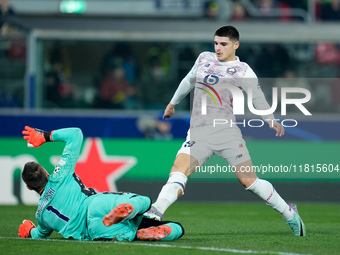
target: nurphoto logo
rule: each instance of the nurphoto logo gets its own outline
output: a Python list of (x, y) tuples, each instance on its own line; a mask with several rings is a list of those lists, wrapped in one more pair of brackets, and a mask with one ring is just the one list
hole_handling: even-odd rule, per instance
[[(286, 87), (281, 89), (281, 115), (286, 115), (287, 113), (286, 109), (289, 104), (295, 105), (304, 115), (312, 115), (305, 107), (303, 104), (309, 102), (311, 95), (310, 91), (304, 88)], [(265, 110), (259, 110), (255, 109), (252, 102), (253, 94), (252, 89), (248, 89), (248, 98), (247, 102), (248, 108), (250, 112), (256, 115), (268, 115), (274, 113), (277, 108), (278, 102), (278, 89), (274, 87), (272, 89), (272, 105), (269, 109)], [(225, 85), (225, 89), (229, 89), (233, 96), (233, 115), (244, 115), (244, 96), (241, 90), (234, 86), (229, 85)], [(207, 115), (207, 102), (205, 93), (202, 97), (202, 106), (201, 111), (202, 115)], [(287, 93), (299, 93), (304, 95), (304, 98), (294, 99), (287, 98)], [(211, 89), (216, 95), (222, 105), (220, 97), (216, 91), (210, 86), (206, 84), (200, 83)], [(207, 94), (211, 96), (216, 104), (216, 101), (211, 93), (204, 89), (198, 88), (204, 90)]]
[[(220, 87), (219, 94), (217, 91), (218, 89), (213, 87), (220, 81), (219, 77), (212, 75), (207, 75), (203, 80), (203, 82), (197, 82), (203, 86), (197, 88), (205, 92), (201, 94), (201, 115), (208, 115), (207, 104), (207, 98), (209, 97), (213, 100), (215, 107), (222, 107), (225, 102), (222, 94), (224, 90), (228, 90), (228, 94), (231, 94), (232, 110), (233, 115), (245, 115), (245, 98), (243, 93), (239, 86), (232, 85), (225, 83)], [(306, 116), (310, 116), (312, 115), (304, 105), (310, 101), (311, 97), (311, 93), (308, 89), (296, 87), (282, 87), (280, 90), (280, 108), (282, 117), (287, 115), (287, 105), (294, 105)], [(248, 109), (252, 114), (260, 116), (265, 116), (273, 114), (276, 110), (278, 106), (278, 101), (279, 95), (277, 87), (272, 87), (272, 104), (269, 109), (256, 109), (253, 104), (253, 89), (248, 88), (247, 93), (247, 105)], [(250, 127), (261, 127), (264, 125), (264, 121), (260, 119), (251, 119), (247, 121), (236, 122), (229, 119), (215, 118), (213, 121), (213, 126), (230, 124), (231, 126), (235, 124), (240, 124), (244, 126), (248, 125)], [(280, 124), (286, 127), (294, 127), (298, 124), (297, 120), (291, 119), (283, 119)], [(290, 95), (294, 95), (294, 98), (290, 98)], [(301, 98), (295, 98), (297, 94)], [(220, 92), (222, 87), (222, 93)], [(270, 121), (268, 118), (266, 121)], [(277, 121), (280, 119), (274, 119)]]

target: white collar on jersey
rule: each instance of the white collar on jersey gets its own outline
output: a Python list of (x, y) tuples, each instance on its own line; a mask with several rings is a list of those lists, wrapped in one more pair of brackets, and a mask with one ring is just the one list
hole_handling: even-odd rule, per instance
[[(228, 65), (233, 64), (236, 62), (240, 62), (240, 60), (238, 56), (235, 56), (236, 60), (226, 62), (222, 62), (220, 61), (218, 62), (224, 65)], [(217, 61), (217, 57), (215, 53), (215, 57)]]

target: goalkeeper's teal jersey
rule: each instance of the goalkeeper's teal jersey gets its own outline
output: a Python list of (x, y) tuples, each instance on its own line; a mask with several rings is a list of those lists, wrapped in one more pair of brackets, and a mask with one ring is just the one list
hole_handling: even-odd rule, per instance
[(86, 188), (75, 174), (75, 166), (78, 159), (83, 138), (81, 130), (77, 128), (66, 128), (64, 129), (55, 130), (52, 134), (53, 141), (61, 141), (66, 143), (62, 156), (55, 168), (53, 173), (49, 176), (49, 180), (39, 200), (38, 207), (36, 214), (36, 218), (39, 226), (31, 231), (32, 238), (48, 238), (53, 231), (57, 231), (66, 238), (73, 238), (79, 240), (91, 240), (87, 228), (87, 210), (92, 194), (95, 194), (95, 190)]

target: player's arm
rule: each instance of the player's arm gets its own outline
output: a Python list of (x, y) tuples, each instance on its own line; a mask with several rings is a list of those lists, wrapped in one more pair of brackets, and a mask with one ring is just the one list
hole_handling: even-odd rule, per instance
[[(261, 89), (257, 89), (257, 94), (256, 92), (253, 98), (253, 104), (257, 110), (266, 110), (270, 108), (270, 107), (267, 101), (266, 100), (264, 95)], [(273, 114), (268, 114), (270, 115), (265, 115), (261, 116), (269, 125), (270, 128), (275, 130), (276, 132), (276, 136), (278, 136), (280, 137), (284, 135), (285, 131), (282, 125), (276, 121)]]
[[(257, 110), (266, 110), (270, 108), (270, 107), (267, 101), (266, 100), (264, 95), (261, 89), (257, 89), (257, 91), (258, 92), (252, 93), (256, 95), (253, 95), (253, 104)], [(282, 125), (276, 121), (274, 115), (272, 114), (268, 114), (270, 115), (265, 115), (261, 116), (269, 125), (270, 128), (275, 130), (276, 132), (276, 136), (278, 136), (280, 137), (284, 135), (284, 131), (285, 131)]]
[(24, 220), (22, 224), (19, 227), (19, 231), (18, 236), (22, 238), (31, 238), (35, 239), (39, 238), (41, 239), (45, 239), (49, 237), (53, 231), (54, 230), (42, 228), (39, 224), (37, 228), (32, 221), (28, 220)]
[(47, 142), (54, 142), (59, 141), (67, 143), (64, 148), (62, 156), (62, 160), (63, 164), (68, 166), (68, 169), (73, 169), (78, 159), (83, 139), (82, 131), (78, 128), (68, 128), (58, 129), (50, 132), (37, 129), (26, 126), (23, 132), (24, 138), (27, 142), (29, 147), (38, 147)]
[(283, 126), (274, 119), (269, 119), (268, 122), (270, 128), (275, 130), (276, 132), (276, 136), (279, 136), (280, 137), (284, 135), (285, 131)]
[(40, 225), (38, 225), (38, 227), (31, 230), (31, 237), (34, 239), (45, 239), (49, 238), (53, 231), (53, 229), (45, 228), (44, 228)]
[(187, 75), (183, 78), (170, 102), (167, 106), (164, 112), (163, 119), (169, 118), (174, 114), (175, 110), (175, 106), (181, 102), (181, 101), (191, 90), (194, 87), (196, 79), (196, 75), (198, 67), (198, 61), (197, 59), (194, 65)]
[(80, 151), (83, 139), (83, 135), (81, 129), (77, 128), (62, 128), (64, 129), (59, 129), (54, 131), (52, 136), (54, 141), (61, 141), (66, 143), (65, 147), (63, 151), (62, 157), (71, 157), (77, 160), (79, 156)]
[[(252, 93), (252, 102), (256, 110), (267, 110), (271, 108), (265, 98), (264, 94), (259, 85), (258, 79), (256, 75), (251, 68), (249, 68), (246, 73), (242, 83), (243, 90), (247, 92), (248, 93), (250, 89)], [(276, 121), (274, 116), (273, 114), (270, 114), (266, 115), (262, 115), (261, 117), (268, 123), (270, 128), (275, 130), (276, 132), (276, 136), (280, 137), (284, 135), (284, 131), (285, 131), (282, 125)]]

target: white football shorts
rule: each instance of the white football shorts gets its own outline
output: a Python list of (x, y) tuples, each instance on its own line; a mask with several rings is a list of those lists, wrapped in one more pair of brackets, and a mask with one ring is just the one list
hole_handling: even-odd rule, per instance
[(197, 127), (189, 129), (187, 134), (186, 141), (182, 145), (180, 149), (177, 154), (184, 153), (188, 154), (195, 157), (198, 160), (199, 166), (203, 166), (214, 154), (224, 159), (228, 162), (230, 166), (234, 166), (244, 162), (250, 159), (250, 156), (244, 140), (241, 133), (240, 129), (236, 126), (220, 129), (215, 128), (211, 127)]

